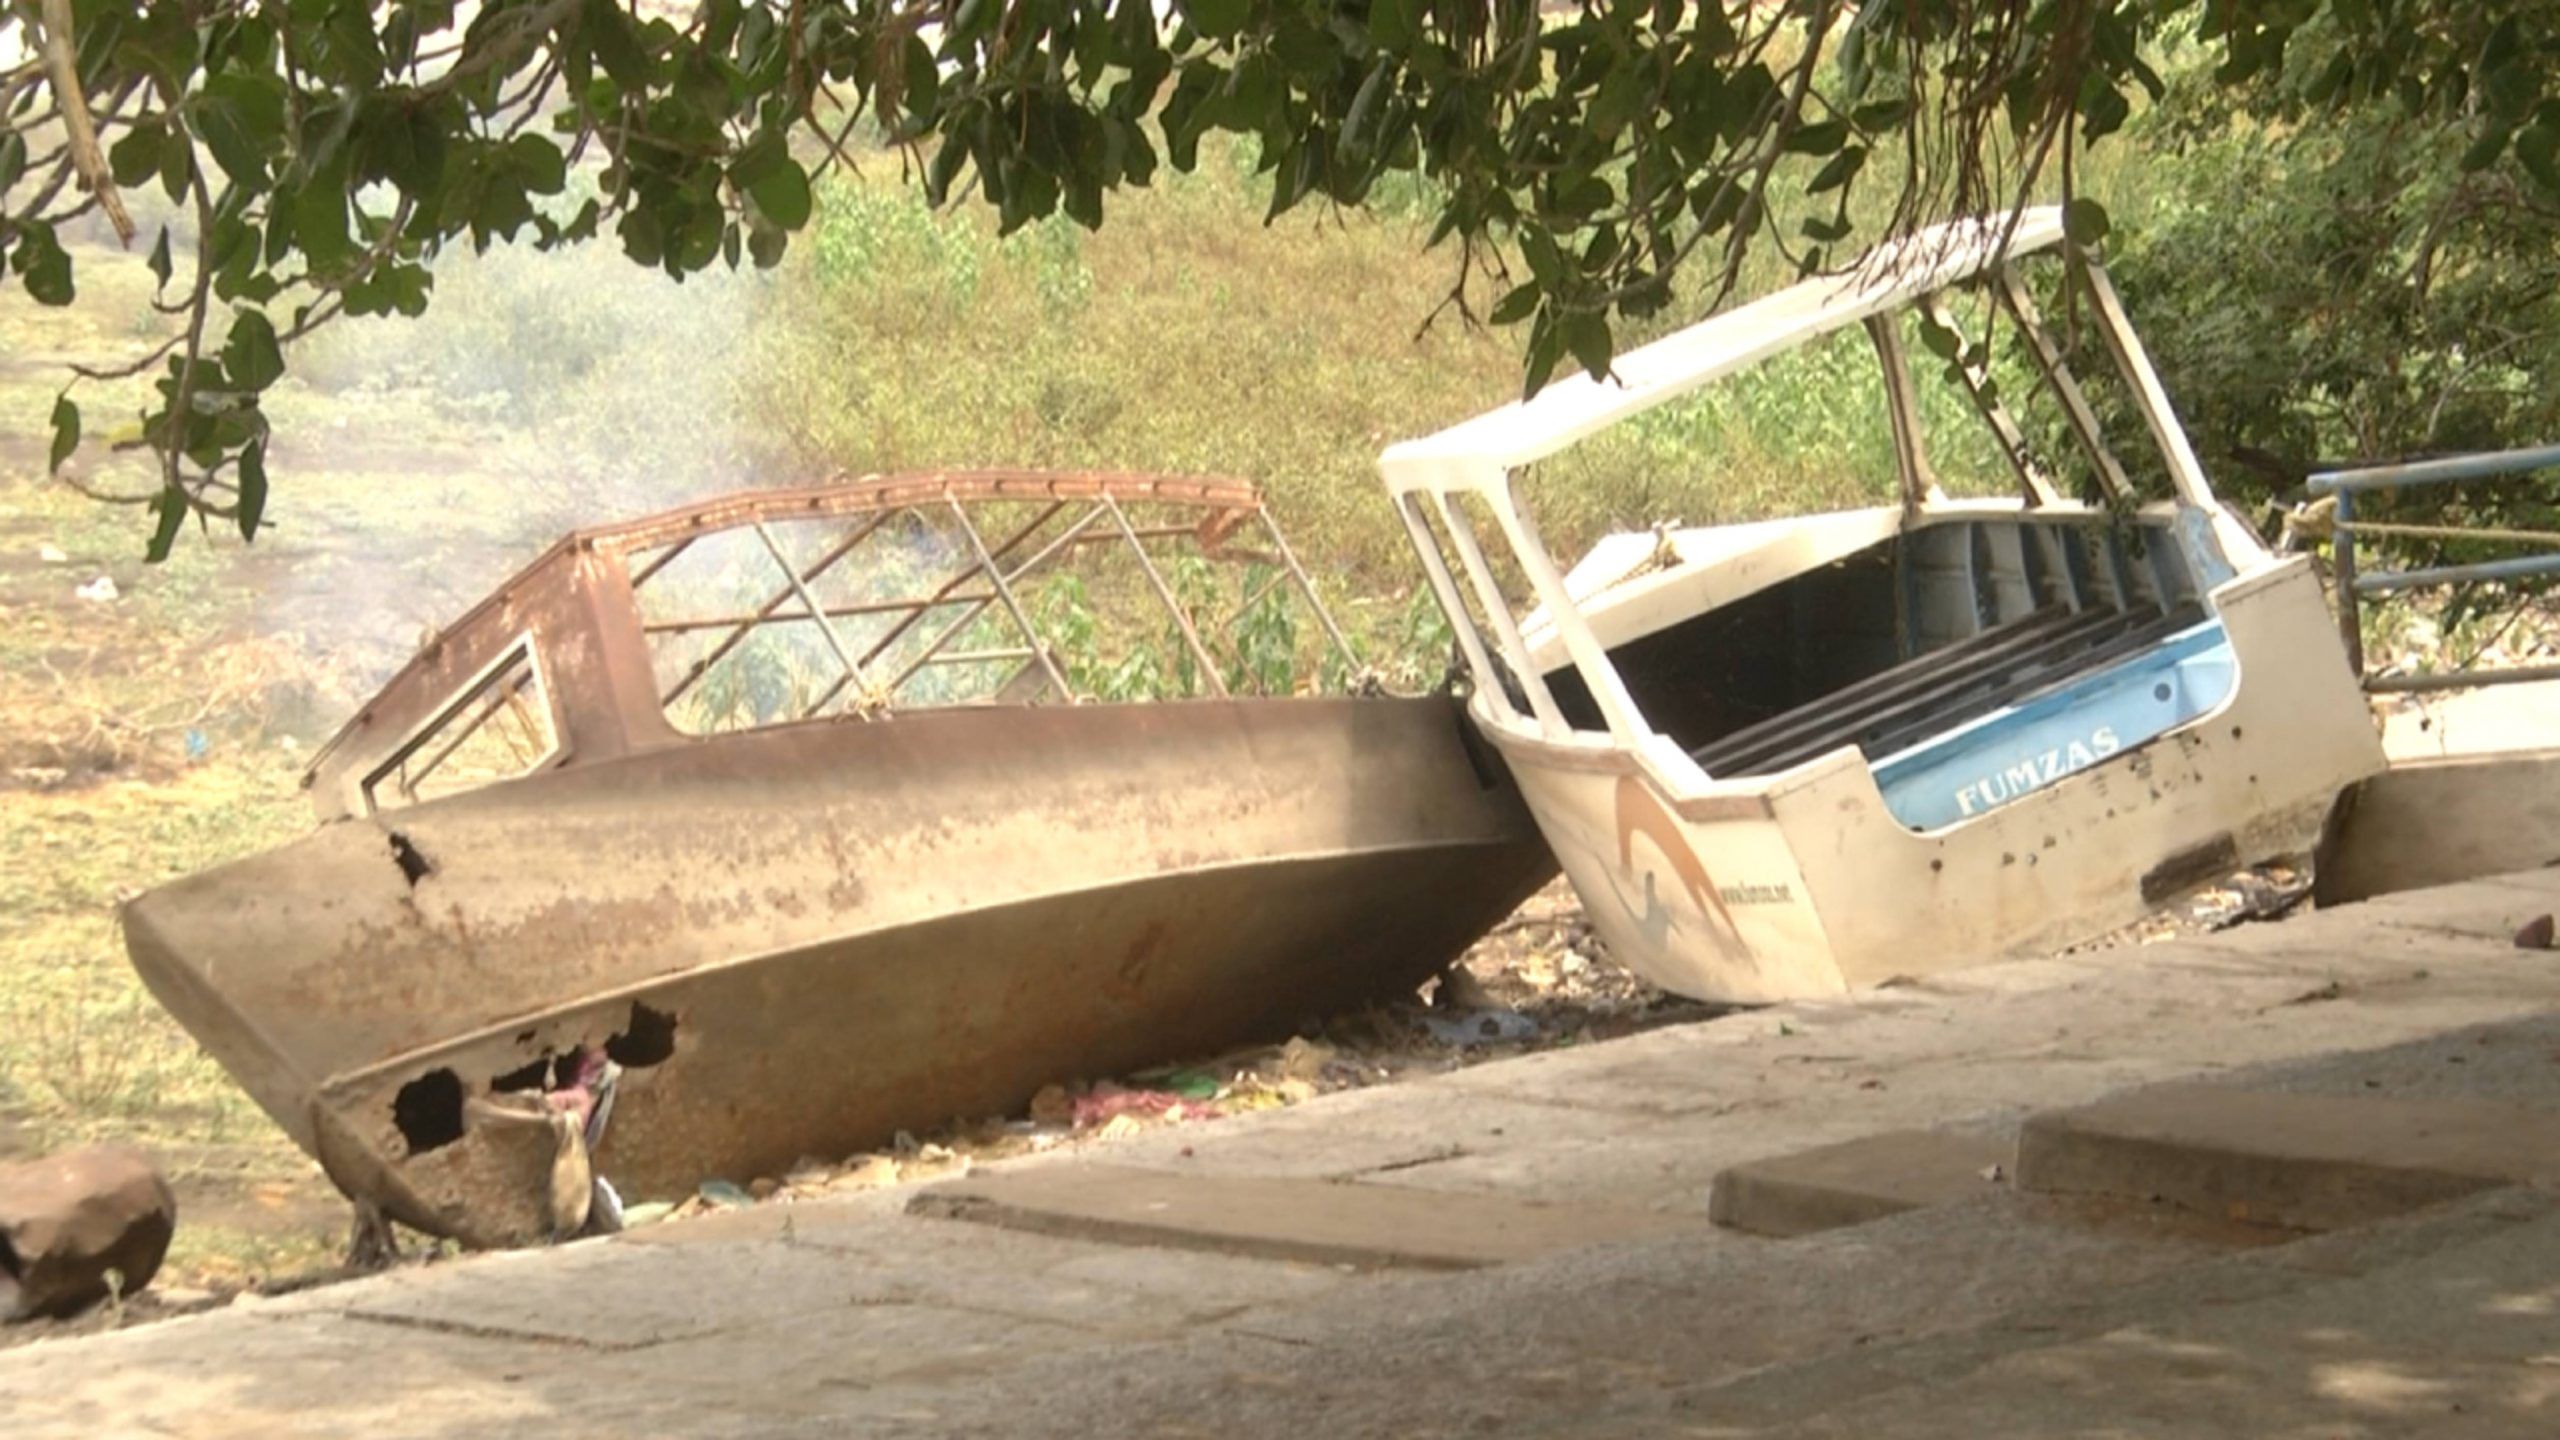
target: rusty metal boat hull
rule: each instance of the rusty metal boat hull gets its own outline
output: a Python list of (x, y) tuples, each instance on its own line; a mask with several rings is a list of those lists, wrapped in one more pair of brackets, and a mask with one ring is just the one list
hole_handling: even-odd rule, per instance
[(879, 1144), (898, 1130), (1016, 1109), (1043, 1084), (1216, 1051), (1420, 982), (1552, 874), (1555, 864), (1498, 761), (1475, 750), (1454, 700), (1437, 697), (1204, 701), (1176, 704), (934, 710), (887, 719), (781, 726), (544, 773), (401, 810), (333, 822), (299, 843), (152, 890), (125, 908), (128, 949), (151, 990), (343, 1188), (411, 1226), (483, 1246), (542, 1238), (549, 1133), (485, 1120), (471, 1103), (556, 1057), (601, 1046), (622, 1065), (617, 1106), (594, 1163), (629, 1199), (672, 1198), (715, 1176), (740, 1181)]

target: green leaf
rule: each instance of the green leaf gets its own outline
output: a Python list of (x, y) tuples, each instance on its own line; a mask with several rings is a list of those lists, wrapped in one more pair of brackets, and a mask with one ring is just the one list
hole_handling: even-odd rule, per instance
[(1568, 317), (1563, 327), (1567, 347), (1581, 367), (1595, 380), (1605, 378), (1614, 352), (1613, 337), (1605, 314), (1595, 310), (1574, 313)]
[(2478, 138), (2465, 150), (2458, 163), (2461, 170), (2467, 173), (2485, 170), (2503, 154), (2510, 140), (2510, 133), (2502, 127), (2493, 127)]
[(161, 148), (165, 134), (159, 125), (139, 125), (127, 131), (108, 151), (112, 177), (117, 185), (126, 189), (138, 188), (157, 174), (161, 164)]
[(29, 155), (27, 143), (23, 135), (14, 129), (0, 134), (0, 193), (12, 188), (24, 173)]
[(903, 45), (902, 81), (905, 87), (903, 106), (912, 115), (930, 115), (936, 110), (939, 96), (940, 73), (932, 52), (920, 38), (910, 34)]
[(2514, 142), (2517, 159), (2532, 178), (2549, 195), (2560, 196), (2560, 129), (2545, 121), (2518, 133)]
[(348, 198), (344, 168), (336, 166), (310, 177), (293, 199), (290, 211), (292, 234), (315, 270), (334, 270), (354, 252), (348, 229)]
[(1827, 155), (1838, 151), (1849, 137), (1850, 128), (1847, 122), (1834, 120), (1801, 125), (1788, 137), (1785, 147), (1788, 152), (1818, 155)]
[(597, 62), (614, 81), (628, 90), (645, 88), (649, 77), (648, 60), (631, 17), (613, 0), (585, 0), (581, 28)]
[(1540, 287), (1533, 282), (1519, 285), (1503, 296), (1492, 309), (1489, 321), (1496, 325), (1510, 325), (1526, 318), (1535, 311), (1542, 294)]
[(189, 509), (185, 493), (174, 485), (163, 489), (151, 503), (156, 519), (155, 529), (146, 551), (146, 562), (155, 564), (165, 561), (170, 554), (181, 525)]
[(541, 136), (526, 133), (508, 143), (507, 152), (511, 165), (524, 180), (524, 189), (534, 194), (549, 195), (560, 193), (566, 186), (566, 164), (564, 155), (557, 145)]
[(243, 186), (260, 186), (266, 178), (267, 157), (281, 148), (285, 121), (285, 99), (281, 81), (268, 76), (251, 76), (228, 72), (209, 77), (189, 103), (196, 129), (224, 173)]
[(2111, 222), (2105, 207), (2094, 198), (2082, 196), (2073, 199), (2065, 206), (2063, 220), (2066, 235), (2074, 244), (2085, 247), (2097, 244), (2109, 233)]
[(1860, 172), (1868, 156), (1866, 147), (1853, 145), (1843, 149), (1829, 160), (1807, 186), (1807, 194), (1819, 194), (1845, 186)]
[(27, 294), (41, 304), (56, 307), (69, 305), (77, 295), (71, 258), (56, 240), (50, 227), (30, 226), (15, 259)]
[(238, 491), (237, 522), (243, 541), (253, 541), (261, 523), (268, 494), (268, 483), (264, 463), (265, 440), (259, 440), (242, 452), (238, 464)]
[(173, 272), (170, 230), (163, 224), (148, 260), (148, 267), (156, 277), (158, 287), (165, 288)]
[(1372, 0), (1368, 18), (1370, 40), (1377, 49), (1393, 53), (1404, 53), (1413, 46), (1418, 36), (1417, 18), (1422, 0)]
[(1184, 18), (1207, 39), (1220, 41), (1231, 39), (1242, 29), (1250, 14), (1251, 0), (1178, 0), (1177, 8)]
[(809, 220), (813, 202), (809, 179), (800, 164), (790, 156), (780, 135), (770, 133), (741, 150), (728, 167), (732, 184), (749, 197), (763, 217), (785, 230), (797, 230)]
[(262, 391), (282, 376), (284, 367), (276, 332), (264, 313), (254, 310), (243, 310), (234, 319), (223, 349), (223, 369), (230, 388), (253, 392)]
[(53, 434), (49, 456), (48, 473), (57, 472), (78, 446), (81, 436), (81, 413), (78, 406), (65, 394), (58, 397), (52, 411), (51, 419)]

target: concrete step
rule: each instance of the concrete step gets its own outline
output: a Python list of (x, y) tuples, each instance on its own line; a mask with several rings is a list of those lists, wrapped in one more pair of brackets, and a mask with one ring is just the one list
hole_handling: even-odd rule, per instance
[(1708, 1217), (1717, 1224), (1760, 1235), (1783, 1238), (1861, 1224), (1906, 1211), (1984, 1197), (2004, 1180), (2013, 1149), (2008, 1143), (1983, 1136), (1931, 1130), (1899, 1130), (1735, 1166), (1719, 1172), (1712, 1183)]
[(1100, 1164), (1031, 1167), (938, 1184), (917, 1195), (910, 1212), (1074, 1238), (1376, 1268), (1463, 1269), (1499, 1265), (1607, 1242), (1662, 1239), (1707, 1228), (1696, 1218), (1597, 1203), (1555, 1206), (1477, 1195), (1434, 1193), (1383, 1186), (1304, 1179), (1181, 1174)]
[(2319, 1232), (2364, 1224), (2481, 1191), (2521, 1184), (2560, 1187), (2560, 1112), (2463, 1099), (2400, 1099), (2254, 1091), (2207, 1085), (2174, 1085), (2129, 1092), (2091, 1105), (2030, 1116), (2020, 1131), (2015, 1181), (2025, 1191), (2159, 1201), (2221, 1219)]

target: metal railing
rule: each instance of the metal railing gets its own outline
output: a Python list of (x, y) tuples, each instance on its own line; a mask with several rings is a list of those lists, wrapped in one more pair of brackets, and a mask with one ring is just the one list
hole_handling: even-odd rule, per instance
[[(2560, 678), (2560, 664), (2398, 676), (2367, 676), (2361, 629), (2361, 597), (2415, 588), (2504, 581), (2560, 574), (2560, 532), (2356, 521), (2355, 497), (2364, 493), (2503, 476), (2518, 476), (2560, 465), (2560, 444), (2319, 473), (2307, 478), (2312, 495), (2335, 497), (2333, 552), (2341, 637), (2352, 665), (2368, 692), (2419, 692)], [(2358, 533), (2483, 541), (2547, 547), (2544, 554), (2466, 565), (2360, 572), (2355, 558)]]

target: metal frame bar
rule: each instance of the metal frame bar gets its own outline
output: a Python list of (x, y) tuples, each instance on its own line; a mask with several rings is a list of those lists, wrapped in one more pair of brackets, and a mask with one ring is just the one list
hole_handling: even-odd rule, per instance
[(1111, 517), (1128, 543), (1144, 576), (1168, 609), (1187, 645), (1216, 695), (1224, 698), (1231, 694), (1214, 658), (1203, 644), (1188, 614), (1158, 571), (1124, 512), (1113, 497), (1104, 495), (1098, 503)]
[(2032, 297), (2013, 263), (2003, 263), (1998, 269), (1994, 293), (2019, 326), (2040, 377), (2063, 408), (2068, 424), (2094, 467), (2102, 487), (2115, 499), (2129, 498), (2133, 492), (2129, 479), (2109, 446), (2095, 414), (2050, 332), (2044, 327)]
[(1945, 497), (1926, 459), (1913, 385), (1895, 321), (1896, 312), (1886, 311), (1867, 317), (1863, 324), (1876, 351), (1881, 370), (1898, 477), (1906, 520), (1916, 519), (1923, 505)]
[(949, 498), (946, 502), (978, 557), (980, 566), (1006, 609), (1022, 632), (1027, 643), (1035, 650), (1038, 661), (1061, 695), (1073, 697), (1073, 689), (1017, 600), (963, 504), (957, 498)]
[(1922, 297), (1921, 309), (1934, 324), (1957, 336), (1960, 349), (1956, 367), (1965, 393), (1998, 439), (2003, 455), (2018, 478), (2026, 504), (2034, 509), (2059, 503), (2062, 498), (2029, 450), (2022, 429), (1992, 389), (1987, 371), (1963, 356), (1964, 335), (1942, 290)]
[[(925, 667), (944, 647), (997, 601), (991, 592), (932, 639), (918, 656), (891, 683), (892, 694)], [(1008, 573), (1015, 580), (1029, 574), (1063, 548), (1082, 542), (1077, 538), (1102, 515), (1099, 506), (1091, 506), (1061, 534)], [(1064, 509), (1063, 503), (1049, 510), (993, 553), (1000, 558)], [(883, 639), (865, 659), (876, 658), (903, 630), (903, 626)], [(976, 565), (966, 567), (949, 583), (955, 585), (978, 573)], [(1072, 692), (1062, 689), (1061, 693), (1072, 702)]]
[(1447, 565), (1439, 536), (1421, 512), (1421, 493), (1410, 491), (1391, 497), (1425, 570), (1426, 583), (1434, 592), (1482, 692), (1491, 696), (1492, 702), (1507, 720), (1525, 720), (1499, 681), (1500, 671), (1495, 668), (1483, 639)]
[[(2308, 493), (2335, 497), (2332, 551), (2340, 636), (2353, 669), (2368, 693), (2414, 693), (2560, 678), (2560, 666), (2528, 666), (2490, 671), (2459, 671), (2436, 675), (2396, 677), (2367, 675), (2361, 630), (2361, 597), (2423, 587), (2497, 581), (2560, 574), (2560, 553), (2467, 565), (2359, 573), (2355, 542), (2358, 531), (2468, 535), (2446, 527), (2359, 525), (2353, 514), (2358, 494), (2468, 480), (2513, 477), (2560, 465), (2560, 444), (2315, 473), (2306, 479)], [(2537, 536), (2532, 532), (2483, 529), (2477, 538), (2506, 543), (2548, 543), (2560, 536)]]
[[(659, 697), (661, 706), (671, 705), (747, 638), (800, 588), (800, 575), (786, 559), (781, 566), (793, 582), (767, 600), (756, 612), (756, 619), (738, 625), (736, 630), (695, 662), (670, 690)], [(898, 514), (906, 513), (903, 506), (878, 512), (811, 567), (806, 579), (815, 580)], [(688, 536), (677, 549), (688, 547), (697, 536)], [(764, 526), (761, 520), (754, 523), (760, 532)]]
[[(815, 622), (828, 647), (838, 659), (845, 673), (861, 693), (856, 700), (856, 711), (867, 716), (874, 703), (868, 678), (845, 646), (830, 620), (826, 617), (795, 566), (783, 552), (764, 521), (756, 520), (751, 527), (776, 563), (790, 579), (792, 588), (808, 612), (808, 618)], [(804, 719), (817, 714), (842, 686), (834, 686), (801, 713)]]
[(1355, 676), (1363, 669), (1362, 661), (1317, 594), (1310, 579), (1266, 508), (1257, 512), (1288, 573), (1295, 581), (1336, 650)]
[[(1536, 667), (1533, 654), (1526, 645), (1507, 600), (1503, 596), (1463, 510), (1450, 505), (1448, 492), (1433, 492), (1434, 502), (1484, 611), (1496, 630), (1496, 637), (1542, 730), (1556, 740), (1570, 736), (1571, 730)], [(1480, 496), (1494, 512), (1498, 526), (1503, 517), (1487, 497)]]

